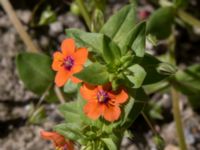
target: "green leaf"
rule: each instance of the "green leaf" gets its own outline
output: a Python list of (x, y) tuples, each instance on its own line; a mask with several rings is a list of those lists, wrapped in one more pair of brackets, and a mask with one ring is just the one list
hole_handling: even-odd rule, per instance
[(119, 42), (119, 46), (121, 49), (125, 49), (130, 48), (135, 52), (136, 56), (141, 57), (143, 57), (145, 52), (145, 45), (146, 31), (145, 33), (146, 29), (146, 22), (143, 22), (137, 25), (131, 30), (129, 32), (126, 38), (120, 41)]
[(67, 37), (72, 38), (74, 38), (78, 47), (88, 47), (90, 52), (91, 51), (92, 51), (102, 54), (102, 53), (104, 46), (104, 35), (102, 34), (96, 33), (92, 33), (86, 32), (76, 29), (65, 29)]
[(78, 87), (78, 85), (74, 83), (70, 80), (68, 80), (66, 84), (64, 86), (64, 92), (67, 93), (72, 94), (70, 93), (75, 93), (77, 91)]
[(189, 1), (187, 0), (173, 0), (173, 2), (177, 8), (185, 8), (188, 4)]
[(129, 70), (131, 74), (126, 76), (128, 77), (126, 78), (128, 78), (130, 82), (134, 84), (133, 86), (134, 88), (138, 88), (141, 87), (146, 75), (146, 73), (144, 69), (139, 65), (137, 64), (135, 64), (131, 66), (127, 69)]
[(147, 33), (153, 34), (155, 36), (159, 39), (164, 39), (168, 37), (171, 33), (171, 30), (175, 15), (175, 9), (172, 7), (162, 7), (155, 11), (150, 17), (147, 24)]
[(101, 139), (105, 144), (109, 150), (117, 150), (117, 146), (116, 145), (111, 138), (101, 138)]
[(164, 80), (162, 80), (162, 81), (154, 83), (155, 84), (146, 85), (142, 87), (146, 90), (144, 91), (149, 95), (154, 93), (160, 91), (167, 89), (170, 85), (170, 83), (168, 81)]
[(142, 88), (136, 89), (129, 88), (128, 90), (128, 94), (129, 93), (131, 98), (130, 99), (127, 104), (127, 106), (125, 106), (125, 116), (123, 120), (125, 120), (121, 123), (121, 127), (124, 129), (126, 129), (132, 125), (132, 124), (141, 112), (143, 109), (148, 99), (148, 97)]
[(42, 54), (30, 53), (25, 52), (19, 54), (16, 59), (16, 63), (20, 79), (23, 81), (26, 87), (37, 94), (42, 95), (46, 90), (52, 83), (54, 79), (54, 73), (51, 69), (51, 62), (52, 64), (51, 58), (47, 56)]
[(62, 124), (56, 125), (54, 128), (55, 132), (56, 131), (67, 138), (74, 141), (80, 141), (81, 137), (82, 139), (84, 135), (81, 134), (81, 129), (79, 125), (75, 123), (64, 123)]
[(109, 80), (109, 73), (107, 71), (105, 66), (98, 63), (95, 63), (87, 67), (80, 72), (74, 75), (75, 76), (80, 79), (88, 83), (94, 84), (95, 85), (101, 85), (107, 83)]
[(108, 64), (112, 62), (113, 63), (114, 61), (118, 61), (121, 57), (121, 52), (118, 46), (112, 41), (108, 37), (104, 36), (104, 39), (103, 44), (104, 42), (103, 46), (104, 44), (103, 51), (103, 57), (106, 63)]
[[(136, 22), (136, 17), (135, 6), (132, 4), (124, 7), (111, 17), (106, 23), (103, 27), (100, 32), (106, 35), (112, 39), (115, 43), (118, 43), (122, 41), (127, 38), (129, 31), (131, 31), (134, 26)], [(123, 53), (123, 50), (122, 51)]]
[(178, 71), (175, 76), (176, 80), (174, 86), (175, 84), (176, 88), (184, 94), (188, 96), (188, 99), (189, 101), (193, 107), (194, 108), (199, 108), (200, 106), (200, 100), (199, 102), (200, 94), (200, 65), (198, 64), (197, 64), (189, 67), (183, 71)]
[(57, 17), (57, 16), (55, 12), (56, 11), (54, 11), (50, 8), (52, 7), (48, 5), (44, 11), (42, 12), (39, 23), (37, 24), (40, 25), (47, 25), (56, 21)]
[(200, 96), (200, 65), (196, 65), (198, 64), (194, 65), (193, 65), (187, 68), (186, 70), (182, 71), (178, 71), (175, 76), (177, 81), (178, 81), (177, 87), (178, 85), (179, 89), (180, 90), (184, 93), (184, 94), (189, 95), (199, 94)]
[(80, 121), (81, 123), (81, 118), (80, 114), (81, 113), (79, 112), (83, 110), (80, 110), (79, 107), (77, 101), (72, 101), (74, 102), (70, 102), (60, 105), (59, 109), (61, 113), (62, 113), (64, 117), (66, 122), (72, 122), (70, 123), (77, 122), (77, 125)]
[(38, 124), (42, 123), (42, 122), (46, 117), (46, 113), (44, 107), (45, 106), (41, 106), (35, 110), (35, 108), (33, 108), (33, 111), (35, 112), (33, 112), (28, 120), (29, 123), (34, 124)]
[(147, 74), (144, 80), (143, 85), (146, 85), (155, 83), (165, 79), (169, 76), (161, 74), (160, 74), (157, 69), (157, 68), (161, 62), (153, 56), (149, 54), (146, 53), (140, 65), (143, 67)]
[(105, 62), (109, 63), (114, 60), (120, 59), (121, 55), (121, 52), (119, 48), (110, 38), (105, 35), (98, 33), (90, 33), (82, 31), (75, 29), (66, 29), (67, 37), (71, 37), (75, 39), (79, 47), (88, 47), (90, 51), (96, 52), (98, 54), (102, 54), (105, 61)]

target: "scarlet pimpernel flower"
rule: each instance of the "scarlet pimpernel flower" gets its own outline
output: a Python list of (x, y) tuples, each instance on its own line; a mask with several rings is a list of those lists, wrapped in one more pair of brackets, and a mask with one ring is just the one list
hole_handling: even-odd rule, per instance
[(111, 86), (109, 85), (99, 86), (95, 86), (87, 84), (82, 84), (84, 85), (80, 88), (80, 92), (82, 96), (87, 102), (85, 106), (84, 107), (84, 113), (90, 118), (94, 120), (98, 119), (101, 116), (106, 120), (110, 122), (112, 122), (118, 120), (120, 116), (121, 112), (120, 108), (120, 104), (121, 104), (125, 103), (128, 99), (128, 95), (124, 89), (121, 89), (116, 92), (112, 91)]
[(56, 132), (52, 132), (42, 131), (40, 133), (42, 138), (46, 140), (49, 140), (53, 142), (54, 146), (56, 149), (57, 150), (74, 150), (74, 146), (72, 142), (68, 140), (66, 140), (64, 136), (61, 135)]
[(68, 38), (63, 41), (61, 45), (61, 53), (60, 51), (56, 51), (53, 56), (53, 60), (52, 69), (56, 71), (57, 71), (56, 77), (55, 78), (55, 82), (58, 87), (60, 87), (62, 86), (70, 79), (73, 81), (71, 82), (78, 83), (82, 81), (72, 75), (79, 72), (83, 69), (83, 64), (86, 62), (88, 54), (87, 48), (76, 48), (75, 43), (75, 42), (72, 38)]

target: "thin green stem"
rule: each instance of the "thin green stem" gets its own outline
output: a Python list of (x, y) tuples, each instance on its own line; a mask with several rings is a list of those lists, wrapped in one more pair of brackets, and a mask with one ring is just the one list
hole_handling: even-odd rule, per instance
[(184, 135), (182, 121), (181, 122), (181, 117), (179, 105), (179, 94), (174, 87), (171, 87), (172, 100), (173, 108), (173, 115), (175, 120), (177, 133), (178, 134), (179, 142), (179, 143), (181, 150), (187, 150), (187, 148)]
[(83, 1), (84, 0), (75, 0), (75, 1), (77, 4), (84, 19), (89, 29), (91, 30), (91, 25), (92, 23), (91, 18), (87, 9)]
[[(171, 89), (172, 101), (173, 116), (175, 121), (176, 127), (179, 143), (181, 150), (187, 150), (187, 146), (185, 140), (183, 128), (181, 117), (181, 115), (179, 105), (179, 95), (176, 89), (172, 86)], [(175, 37), (172, 33), (168, 40), (169, 50), (169, 62), (174, 65), (176, 65), (175, 53), (175, 49), (176, 41)]]
[(141, 112), (142, 115), (145, 120), (152, 131), (156, 136), (157, 132), (153, 126), (148, 118), (144, 112)]
[(200, 20), (199, 20), (195, 18), (191, 15), (182, 10), (180, 10), (177, 12), (179, 17), (185, 22), (195, 27), (196, 27), (200, 28)]
[(57, 96), (59, 101), (60, 101), (61, 104), (64, 104), (65, 103), (65, 99), (64, 96), (63, 96), (61, 91), (60, 88), (59, 88), (56, 86), (54, 86), (54, 90), (56, 94), (56, 96)]

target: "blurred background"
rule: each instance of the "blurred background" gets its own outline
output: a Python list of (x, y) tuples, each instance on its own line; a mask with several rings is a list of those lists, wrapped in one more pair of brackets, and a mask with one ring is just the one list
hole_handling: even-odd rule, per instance
[[(56, 124), (61, 122), (62, 118), (55, 108), (59, 103), (56, 98), (48, 99), (33, 93), (26, 88), (20, 80), (17, 72), (15, 60), (16, 55), (20, 52), (26, 51), (27, 49), (2, 6), (0, 1), (0, 150), (52, 150), (53, 148), (49, 142), (41, 140), (39, 133), (40, 129), (50, 130)], [(59, 48), (61, 42), (65, 37), (65, 28), (76, 28), (88, 30), (87, 26), (82, 18), (77, 5), (71, 0), (9, 0), (14, 9), (20, 21), (37, 46), (47, 55), (52, 56), (53, 52)], [(175, 126), (172, 113), (172, 106), (171, 97), (167, 88), (158, 92), (148, 92), (150, 100), (145, 109), (154, 126), (163, 138), (165, 142), (160, 139), (156, 139), (142, 116), (139, 116), (130, 129), (130, 133), (127, 134), (129, 138), (124, 138), (121, 149), (128, 150), (156, 150), (158, 144), (165, 144), (165, 150), (179, 150)], [(185, 68), (191, 65), (200, 63), (200, 28), (194, 27), (188, 24), (184, 24), (177, 18), (175, 27), (176, 47), (175, 55), (179, 68)], [(200, 93), (192, 101), (188, 101), (187, 95), (181, 93), (180, 107), (183, 118), (186, 141), (189, 146), (190, 150), (200, 150)], [(158, 0), (138, 0), (137, 13), (138, 20), (146, 20), (159, 6)], [(99, 9), (105, 14), (105, 21), (111, 15), (123, 6), (128, 3), (128, 0), (97, 0)], [(158, 46), (154, 46), (149, 42), (147, 42), (147, 51), (152, 54), (163, 60), (168, 49), (165, 39), (158, 42)], [(200, 1), (196, 0), (190, 0), (185, 10), (193, 16), (200, 19)], [(94, 7), (97, 7), (95, 0), (85, 0), (86, 5), (91, 14), (94, 12)], [(200, 89), (200, 83), (198, 87)], [(200, 81), (200, 76), (198, 77)]]

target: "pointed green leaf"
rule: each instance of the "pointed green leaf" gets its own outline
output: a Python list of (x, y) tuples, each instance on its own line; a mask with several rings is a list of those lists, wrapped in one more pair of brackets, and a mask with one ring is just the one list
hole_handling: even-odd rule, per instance
[(148, 99), (148, 97), (142, 88), (136, 89), (129, 88), (128, 90), (130, 94), (131, 97), (128, 103), (129, 103), (131, 104), (126, 104), (129, 106), (125, 107), (126, 110), (124, 111), (128, 114), (125, 115), (124, 122), (121, 123), (122, 128), (126, 129), (132, 125), (132, 124), (141, 112), (143, 109)]
[(153, 34), (155, 36), (159, 39), (164, 39), (168, 37), (171, 33), (171, 30), (175, 15), (175, 9), (172, 7), (162, 7), (155, 11), (150, 17), (148, 21), (147, 28), (147, 33)]
[(200, 96), (200, 65), (196, 65), (198, 64), (194, 65), (193, 65), (189, 67), (183, 71), (181, 71), (177, 72), (175, 76), (177, 81), (178, 81), (178, 85), (176, 86), (180, 87), (179, 89), (185, 94), (190, 95), (199, 94)]
[(169, 76), (161, 74), (158, 72), (157, 68), (161, 62), (153, 56), (149, 54), (146, 53), (140, 65), (143, 67), (147, 74), (144, 80), (143, 85), (146, 85), (155, 83), (165, 79), (168, 77), (169, 77)]
[(102, 138), (101, 140), (103, 141), (109, 150), (117, 150), (117, 146), (116, 145), (111, 138)]
[(81, 141), (79, 140), (84, 137), (83, 136), (81, 133), (81, 129), (79, 125), (75, 123), (64, 123), (62, 124), (56, 125), (54, 128), (54, 130), (64, 136), (68, 139), (75, 141)]
[(78, 78), (88, 83), (94, 84), (95, 85), (101, 85), (107, 83), (109, 79), (109, 73), (107, 72), (107, 68), (105, 66), (98, 63), (95, 63), (87, 67), (80, 72), (74, 75)]
[(67, 29), (66, 31), (67, 37), (71, 37), (75, 39), (76, 43), (79, 47), (88, 47), (90, 51), (96, 52), (98, 54), (102, 54), (104, 59), (107, 63), (110, 63), (112, 61), (121, 57), (121, 52), (118, 46), (108, 37), (107, 36), (100, 33), (93, 33), (85, 32), (80, 30), (74, 29)]
[(141, 86), (145, 78), (146, 74), (145, 70), (139, 65), (137, 64), (135, 64), (131, 66), (127, 69), (129, 70), (131, 74), (129, 75), (127, 75), (128, 80), (132, 83), (133, 83), (133, 87), (136, 88), (142, 87)]
[(119, 46), (120, 48), (125, 50), (125, 49), (129, 48), (133, 50), (135, 52), (136, 56), (141, 57), (143, 57), (145, 52), (145, 46), (146, 34), (145, 36), (146, 32), (145, 33), (146, 29), (146, 22), (143, 22), (137, 25), (131, 30), (129, 32), (126, 38), (122, 40), (119, 42)]
[(111, 17), (103, 27), (100, 32), (105, 34), (112, 39), (116, 43), (118, 43), (126, 38), (130, 30), (134, 27), (136, 20), (135, 6), (132, 4), (131, 4), (124, 7)]
[(51, 69), (51, 62), (52, 64), (51, 58), (46, 55), (42, 54), (30, 53), (25, 52), (19, 54), (16, 59), (16, 63), (20, 79), (22, 80), (27, 88), (39, 95), (43, 94), (48, 87), (53, 83), (54, 77), (54, 73)]
[(116, 60), (117, 62), (121, 57), (121, 52), (118, 46), (112, 41), (108, 37), (104, 36), (104, 41), (102, 42), (104, 42), (103, 46), (104, 44), (103, 51), (103, 57), (106, 63), (109, 64), (111, 61), (112, 63)]
[(86, 32), (76, 29), (66, 29), (66, 33), (67, 37), (74, 38), (78, 47), (88, 47), (90, 51), (93, 51), (98, 53), (102, 53), (103, 47), (104, 49), (104, 35), (102, 34), (96, 33), (92, 33)]
[(187, 0), (173, 0), (173, 2), (177, 8), (182, 8), (186, 7), (189, 3), (189, 1)]
[(78, 105), (77, 101), (72, 101), (74, 102), (70, 102), (60, 105), (59, 109), (62, 114), (64, 117), (66, 122), (72, 122), (70, 123), (75, 122), (80, 122), (81, 120), (80, 112), (81, 110), (80, 111)]

